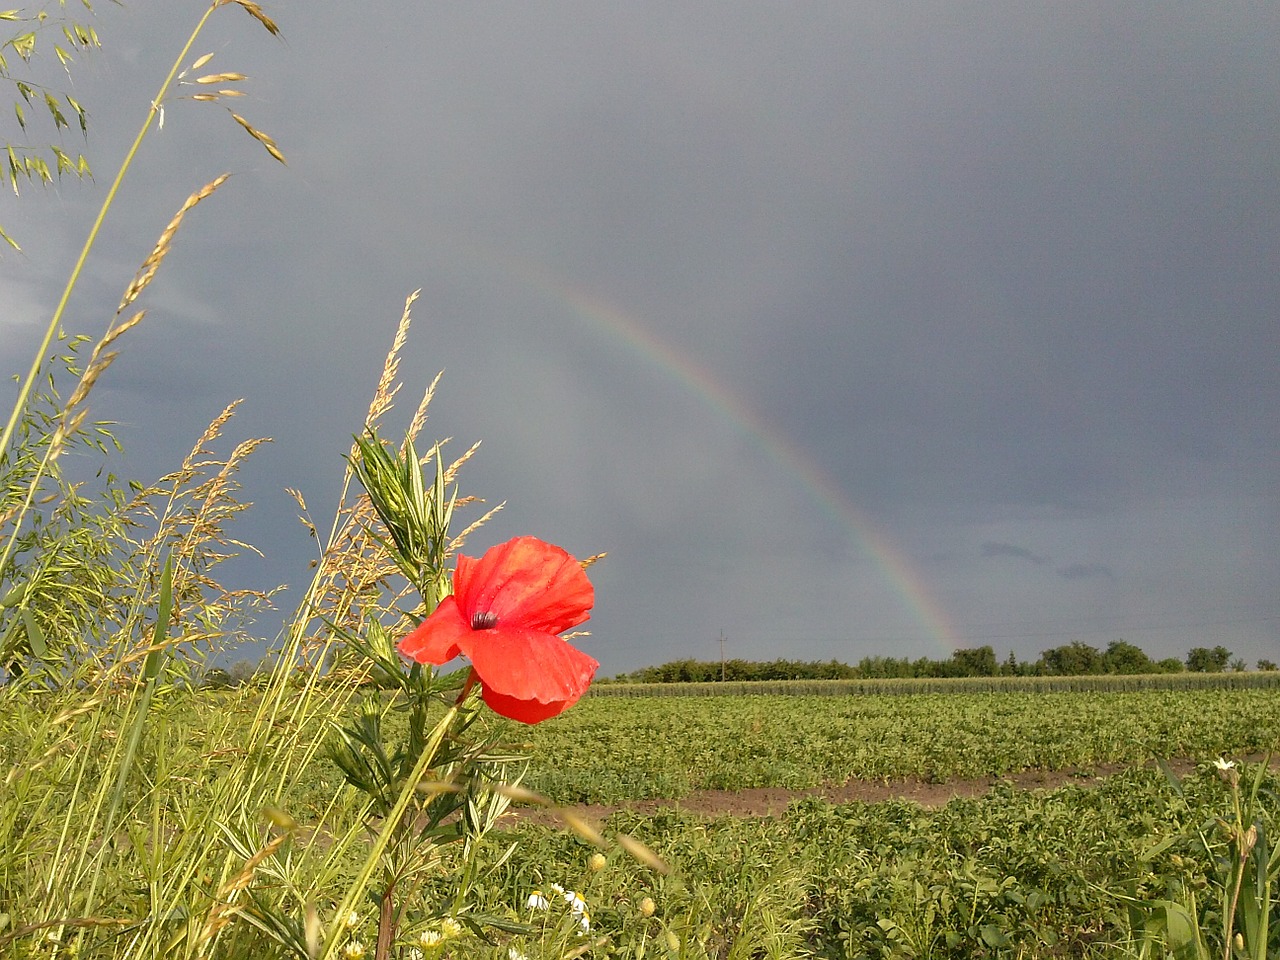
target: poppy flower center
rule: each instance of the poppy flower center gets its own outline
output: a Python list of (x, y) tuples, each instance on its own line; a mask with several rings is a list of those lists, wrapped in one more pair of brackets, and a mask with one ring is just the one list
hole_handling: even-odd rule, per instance
[(498, 616), (494, 613), (485, 611), (474, 613), (471, 619), (471, 628), (474, 630), (483, 630), (493, 628), (498, 623)]

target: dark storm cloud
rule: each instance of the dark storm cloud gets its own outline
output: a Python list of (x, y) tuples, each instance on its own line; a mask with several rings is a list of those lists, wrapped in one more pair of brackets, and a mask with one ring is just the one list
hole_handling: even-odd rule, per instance
[[(93, 401), (125, 421), (140, 474), (166, 470), (223, 404), (242, 395), (241, 430), (275, 437), (246, 480), (279, 579), (298, 581), (309, 555), (282, 487), (300, 487), (318, 511), (331, 500), (405, 295), (424, 287), (404, 362), (406, 407), (439, 369), (446, 370), (428, 432), (485, 442), (465, 477), (475, 493), (510, 506), (476, 544), (536, 532), (584, 553), (605, 550), (592, 642), (609, 671), (683, 655), (725, 630), (741, 655), (858, 658), (888, 641), (919, 656), (945, 652), (942, 622), (972, 645), (1003, 636), (1035, 653), (1033, 634), (1068, 629), (1082, 608), (1129, 630), (1175, 621), (1160, 610), (1238, 604), (1240, 647), (1263, 645), (1279, 591), (1280, 383), (1274, 365), (1280, 224), (1280, 7), (1240, 3), (1125, 8), (1103, 3), (654, 4), (361, 5), (359, 27), (282, 0), (269, 8), (286, 32), (282, 45), (241, 17), (219, 18), (205, 45), (219, 67), (252, 75), (240, 112), (277, 139), (291, 164), (281, 169), (217, 107), (174, 102), (110, 221), (75, 316), (103, 323), (161, 227), (191, 191), (227, 168), (236, 176), (189, 218), (147, 301), (151, 312)], [(100, 181), (123, 149), (188, 25), (171, 4), (143, 3), (101, 13), (106, 50), (85, 81)], [(100, 193), (64, 185), (56, 207), (72, 224), (35, 232), (29, 257), (40, 278), (3, 263), (3, 300), (17, 316), (50, 299)], [(1037, 578), (1031, 568), (1073, 555), (1095, 558)], [(1173, 655), (1184, 638), (1174, 630), (1140, 634)], [(0, 317), (0, 355), (10, 364), (11, 329), (37, 329)], [(771, 435), (802, 460), (789, 473)], [(596, 314), (566, 301), (565, 289), (583, 294)], [(619, 316), (658, 350), (629, 341)]]
[(1110, 579), (1115, 577), (1109, 565), (1097, 563), (1081, 563), (1077, 562), (1065, 566), (1057, 570), (1058, 575), (1067, 580), (1077, 580), (1097, 577)]
[(1036, 565), (1043, 565), (1048, 562), (1047, 558), (1036, 555), (1029, 549), (1015, 545), (988, 541), (982, 545), (982, 554), (983, 558), (1002, 557), (1012, 557), (1026, 560)]

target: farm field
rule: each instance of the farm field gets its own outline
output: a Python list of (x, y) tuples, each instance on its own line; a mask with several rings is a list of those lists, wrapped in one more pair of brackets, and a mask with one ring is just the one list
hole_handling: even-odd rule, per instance
[[(531, 730), (534, 758), (527, 783), (562, 802), (622, 803), (643, 798), (688, 796), (691, 791), (772, 787), (802, 790), (825, 784), (878, 780), (890, 784), (917, 777), (944, 785), (957, 778), (992, 778), (993, 789), (930, 809), (907, 800), (837, 803), (803, 795), (772, 817), (703, 816), (674, 804), (613, 811), (604, 827), (642, 840), (676, 868), (672, 878), (651, 878), (613, 857), (608, 869), (623, 874), (620, 880), (587, 876), (582, 882), (622, 916), (643, 895), (666, 906), (665, 920), (688, 931), (715, 956), (916, 957), (1142, 956), (1142, 912), (1133, 903), (1213, 892), (1212, 856), (1193, 838), (1217, 817), (1228, 817), (1229, 790), (1213, 763), (1201, 763), (1184, 779), (1165, 773), (1156, 761), (1252, 754), (1269, 750), (1280, 740), (1280, 699), (1274, 689), (1119, 693), (964, 694), (849, 698), (772, 696), (591, 698), (563, 717)], [(521, 825), (522, 854), (506, 874), (512, 891), (568, 874), (589, 849), (570, 833), (541, 825)], [(1027, 770), (1072, 772), (1078, 781), (1050, 790), (1019, 790), (1007, 778)], [(1101, 766), (1123, 768), (1105, 779), (1086, 775)]]
[(694, 791), (769, 787), (804, 789), (854, 780), (883, 782), (911, 778), (932, 782), (1013, 775), (1028, 770), (1088, 770), (1093, 766), (1140, 765), (1158, 758), (1198, 760), (1263, 753), (1280, 743), (1280, 688), (1051, 693), (929, 694), (906, 696), (774, 696), (587, 698), (563, 716), (522, 732), (534, 757), (527, 784), (559, 802), (615, 803), (650, 798), (678, 798)]
[[(505, 816), (480, 842), (485, 871), (471, 886), (470, 912), (508, 926), (492, 944), (465, 934), (437, 957), (971, 957), (1142, 956), (1141, 934), (1160, 904), (1195, 902), (1210, 922), (1220, 881), (1215, 863), (1228, 848), (1233, 791), (1213, 760), (1261, 755), (1280, 741), (1280, 692), (1262, 688), (1176, 691), (829, 696), (591, 697), (557, 719), (529, 728), (479, 715), (506, 747), (531, 757), (523, 784), (562, 805), (608, 804), (591, 823), (604, 836), (603, 850), (550, 814)], [(161, 879), (164, 857), (140, 857), (152, 838), (192, 827), (248, 759), (265, 779), (245, 782), (246, 796), (271, 797), (304, 831), (275, 870), (332, 911), (358, 860), (356, 847), (336, 860), (324, 839), (343, 821), (359, 818), (361, 802), (327, 754), (336, 721), (370, 707), (401, 723), (394, 701), (350, 692), (308, 718), (280, 723), (281, 746), (252, 743), (262, 692), (170, 694), (157, 703), (139, 754), (146, 781), (131, 797), (124, 844), (110, 862), (101, 915), (137, 916)], [(55, 854), (69, 805), (66, 749), (16, 780), (22, 791), (5, 796), (0, 914), (19, 914), (35, 891), (27, 887)], [(734, 791), (750, 787), (798, 791), (767, 817), (699, 814), (678, 804), (698, 791)], [(452, 898), (453, 873), (442, 869), (428, 877), (405, 907), (407, 936), (426, 928)], [(233, 866), (252, 852), (259, 810), (245, 808), (238, 823), (203, 827), (219, 861)], [(9, 709), (0, 718), (0, 755), (9, 771), (36, 750), (37, 715)], [(942, 789), (959, 778), (985, 778), (992, 788), (930, 807), (893, 796), (905, 782), (931, 781)], [(832, 802), (799, 792), (824, 785), (874, 783), (889, 787), (882, 802)], [(579, 916), (552, 900), (532, 911), (527, 900), (553, 883), (578, 892), (590, 909), (591, 939), (584, 939)], [(67, 718), (68, 743), (115, 737), (101, 710)], [(1280, 781), (1265, 776), (1256, 816), (1270, 838)], [(1054, 790), (1024, 790), (1011, 781), (1023, 772), (1061, 772)], [(619, 834), (639, 840), (670, 869), (665, 873), (617, 845)], [(1167, 777), (1155, 759), (1194, 761), (1180, 779)], [(249, 955), (289, 956), (251, 936)], [(372, 916), (362, 909), (349, 941), (358, 945)], [(1260, 769), (1255, 763), (1233, 771), (1247, 786)], [(112, 956), (110, 939), (89, 955)], [(239, 836), (241, 860), (227, 846)]]

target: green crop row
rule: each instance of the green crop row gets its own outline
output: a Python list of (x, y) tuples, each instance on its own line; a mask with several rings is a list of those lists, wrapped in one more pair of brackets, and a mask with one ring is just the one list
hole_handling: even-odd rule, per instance
[(757, 787), (806, 788), (852, 780), (879, 781), (913, 777), (934, 781), (1007, 775), (1031, 769), (1058, 770), (1136, 764), (1155, 758), (1194, 758), (1261, 753), (1280, 745), (1280, 688), (1085, 693), (923, 694), (910, 697), (854, 697), (806, 696), (590, 698), (563, 716), (522, 733), (535, 757), (527, 784), (561, 802), (615, 803), (642, 798), (678, 798), (694, 790)]
[[(565, 956), (584, 945), (572, 915), (526, 908), (531, 891), (557, 883), (580, 892), (590, 907), (596, 957), (998, 957), (1119, 956), (1131, 931), (1124, 895), (1147, 900), (1213, 894), (1213, 858), (1180, 839), (1146, 859), (1143, 854), (1178, 836), (1199, 837), (1229, 811), (1223, 782), (1208, 766), (1181, 794), (1153, 769), (1133, 769), (1092, 786), (1029, 794), (1000, 783), (991, 794), (930, 810), (905, 802), (836, 805), (805, 798), (778, 819), (701, 818), (674, 810), (617, 812), (602, 826), (607, 839), (624, 832), (646, 844), (674, 869), (666, 877), (612, 847), (602, 869), (590, 869), (595, 848), (569, 832), (522, 822), (492, 837), (491, 872), (476, 882), (477, 910), (533, 927), (512, 946), (529, 958)], [(1280, 697), (1274, 689), (879, 697), (590, 698), (561, 717), (531, 728), (507, 727), (509, 740), (533, 756), (525, 784), (561, 802), (682, 796), (692, 789), (749, 786), (801, 787), (856, 778), (995, 776), (1023, 769), (1139, 763), (1153, 756), (1211, 758), (1264, 752), (1280, 741)], [(245, 746), (261, 695), (245, 691), (176, 693), (158, 699), (138, 756), (146, 776), (125, 793), (128, 835), (104, 862), (103, 917), (141, 915), (173, 849), (148, 845), (143, 827), (150, 821), (195, 829), (242, 758), (268, 772), (297, 761), (277, 804), (303, 828), (270, 869), (290, 872), (330, 918), (359, 850), (328, 866), (328, 846), (314, 825), (359, 813), (360, 796), (345, 786), (322, 750), (333, 714), (306, 721), (289, 736), (318, 748), (312, 759)], [(31, 883), (57, 854), (75, 793), (74, 763), (86, 782), (111, 774), (100, 757), (119, 729), (114, 701), (91, 712), (57, 714), (60, 750), (44, 748), (41, 698), (11, 697), (0, 715), (0, 764), (25, 786), (0, 802), (0, 827), (12, 841), (0, 861), (0, 915), (21, 916), (39, 892)], [(427, 923), (453, 875), (445, 868), (403, 904), (408, 923)], [(478, 942), (458, 943), (454, 957), (507, 957)], [(246, 808), (239, 830), (260, 837), (259, 810)], [(361, 905), (351, 933), (367, 938), (373, 915)]]
[[(813, 799), (798, 801), (777, 819), (706, 818), (672, 809), (645, 816), (627, 811), (616, 812), (604, 826), (604, 834), (625, 833), (643, 842), (674, 869), (670, 876), (654, 875), (624, 855), (614, 855), (598, 874), (586, 869), (593, 848), (568, 831), (527, 825), (517, 830), (521, 854), (507, 863), (491, 890), (494, 903), (517, 901), (526, 891), (558, 881), (580, 889), (601, 928), (619, 932), (593, 956), (892, 958), (1058, 957), (1138, 957), (1144, 948), (1129, 908), (1134, 901), (1177, 900), (1193, 889), (1207, 903), (1218, 891), (1212, 859), (1195, 840), (1199, 830), (1229, 812), (1230, 794), (1210, 764), (1180, 787), (1152, 770), (1133, 770), (1096, 787), (1072, 786), (1038, 794), (1006, 787), (932, 811), (908, 802), (832, 805)], [(651, 918), (639, 910), (646, 897), (653, 903)], [(679, 947), (667, 954), (664, 937)], [(1280, 947), (1280, 931), (1273, 931), (1273, 947)]]

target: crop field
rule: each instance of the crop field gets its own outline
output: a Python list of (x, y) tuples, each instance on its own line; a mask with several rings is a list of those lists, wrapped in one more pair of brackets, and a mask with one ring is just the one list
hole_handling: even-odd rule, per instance
[(848, 781), (917, 778), (938, 782), (958, 778), (997, 777), (1029, 770), (1087, 769), (1096, 765), (1136, 765), (1159, 759), (1259, 754), (1280, 743), (1280, 688), (1101, 693), (924, 694), (912, 696), (788, 696), (588, 698), (564, 716), (526, 731), (535, 758), (528, 784), (561, 802), (611, 803), (654, 797), (677, 798), (694, 790), (763, 787), (805, 788)]
[[(564, 717), (533, 730), (529, 785), (563, 802), (622, 803), (605, 828), (641, 839), (674, 868), (672, 875), (655, 877), (615, 856), (599, 878), (581, 867), (591, 847), (563, 829), (521, 826), (522, 856), (507, 871), (508, 894), (567, 875), (629, 930), (628, 909), (645, 896), (662, 906), (664, 924), (705, 945), (712, 956), (925, 957), (1020, 956), (1141, 956), (1152, 945), (1143, 938), (1178, 911), (1179, 898), (1213, 895), (1215, 861), (1230, 845), (1209, 826), (1231, 818), (1231, 789), (1214, 763), (1203, 763), (1183, 780), (1167, 772), (1159, 761), (1261, 753), (1280, 743), (1280, 697), (1274, 689), (1088, 693), (934, 694), (886, 697), (758, 696), (589, 699)], [(848, 780), (991, 777), (993, 790), (931, 810), (907, 801), (835, 804), (802, 796), (776, 817), (698, 816), (675, 805), (631, 813), (625, 801), (749, 787), (803, 788)], [(1073, 783), (1048, 791), (1019, 791), (999, 778), (1029, 769), (1077, 771)], [(1262, 790), (1268, 827), (1274, 822), (1276, 780), (1270, 777)], [(1102, 781), (1083, 774), (1103, 764), (1127, 769)]]
[[(1224, 883), (1219, 868), (1231, 850), (1235, 805), (1244, 799), (1272, 872), (1277, 780), (1254, 762), (1219, 770), (1213, 760), (1261, 755), (1280, 743), (1280, 691), (1261, 688), (1111, 693), (1010, 693), (848, 696), (591, 697), (554, 720), (530, 728), (480, 715), (505, 751), (530, 757), (523, 784), (556, 804), (598, 803), (621, 808), (530, 816), (518, 806), (477, 841), (475, 854), (488, 865), (469, 887), (468, 914), (492, 921), (487, 941), (466, 931), (433, 955), (456, 957), (973, 957), (1143, 956), (1178, 910), (1198, 911), (1211, 926)], [(294, 884), (331, 915), (359, 862), (359, 842), (335, 856), (336, 826), (366, 809), (328, 754), (341, 716), (377, 708), (391, 725), (403, 722), (395, 699), (350, 692), (306, 719), (279, 722), (290, 762), (254, 739), (265, 692), (246, 690), (169, 695), (157, 702), (139, 750), (146, 781), (132, 791), (98, 914), (103, 918), (141, 915), (184, 843), (173, 831), (223, 804), (219, 790), (243, 777), (246, 758), (274, 781), (276, 809), (301, 828), (287, 845), (264, 856), (261, 810), (245, 810), (205, 834), (217, 851), (201, 869), (230, 868), (261, 855), (256, 881)], [(0, 759), (17, 791), (5, 796), (0, 918), (18, 913), (57, 851), (74, 798), (72, 763), (86, 759), (78, 744), (117, 741), (123, 720), (105, 723), (102, 709), (60, 719), (64, 747), (27, 770), (48, 722), (36, 698), (20, 711), (11, 699), (0, 721)], [(835, 803), (800, 794), (775, 816), (698, 815), (677, 803), (693, 791), (770, 787), (795, 790), (848, 781), (948, 780), (990, 777), (990, 791), (929, 808), (905, 800)], [(406, 904), (405, 937), (426, 936), (453, 895), (454, 874), (437, 865)], [(1071, 770), (1056, 790), (1017, 790), (1005, 777), (1028, 770)], [(346, 944), (371, 940), (373, 916), (357, 903)], [(289, 955), (245, 933), (231, 942), (264, 956)], [(550, 884), (578, 893), (591, 919), (561, 903)], [(1180, 779), (1156, 761), (1199, 761)], [(30, 936), (13, 940), (31, 956), (52, 955)], [(107, 937), (92, 954), (108, 956), (119, 941)], [(1121, 772), (1097, 780), (1092, 768), (1105, 765)], [(407, 944), (396, 956), (432, 956)], [(631, 810), (628, 801), (674, 801)]]

